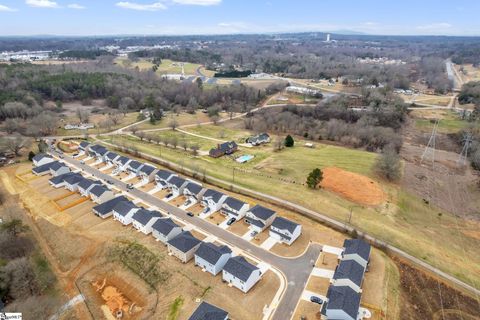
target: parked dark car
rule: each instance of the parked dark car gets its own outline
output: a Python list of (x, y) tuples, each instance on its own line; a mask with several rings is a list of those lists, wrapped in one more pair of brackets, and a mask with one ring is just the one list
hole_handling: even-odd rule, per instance
[(311, 296), (310, 299), (311, 302), (319, 304), (323, 304), (323, 300), (320, 298), (316, 296)]
[(227, 225), (229, 225), (229, 226), (235, 222), (236, 220), (236, 218), (232, 218), (227, 221)]
[(129, 183), (130, 184), (127, 184), (126, 188), (130, 190), (134, 189), (134, 188), (133, 184)]
[(191, 217), (194, 217), (194, 214), (191, 212), (187, 212), (187, 215)]
[(108, 184), (113, 185), (113, 181), (109, 180), (106, 180), (106, 181)]

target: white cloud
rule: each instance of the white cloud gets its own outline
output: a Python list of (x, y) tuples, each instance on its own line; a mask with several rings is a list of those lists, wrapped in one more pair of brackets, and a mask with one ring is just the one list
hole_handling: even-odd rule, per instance
[(3, 5), (0, 4), (0, 12), (13, 12), (18, 10), (16, 9), (14, 9), (7, 6)]
[(451, 28), (452, 26), (451, 24), (447, 23), (443, 22), (445, 23), (435, 23), (424, 25), (417, 26), (416, 29), (421, 30), (428, 31), (443, 30)]
[(57, 3), (57, 2), (49, 0), (26, 0), (26, 4), (33, 7), (50, 8), (55, 8), (59, 7)]
[(157, 2), (149, 4), (143, 4), (125, 1), (120, 2), (116, 3), (116, 6), (126, 9), (128, 9), (140, 11), (154, 11), (163, 10), (167, 8), (163, 3), (159, 2)]
[(193, 5), (206, 6), (217, 5), (221, 3), (223, 1), (221, 0), (173, 0), (174, 3), (184, 5)]
[(87, 7), (74, 3), (72, 4), (67, 5), (68, 8), (77, 10), (81, 10), (86, 8)]

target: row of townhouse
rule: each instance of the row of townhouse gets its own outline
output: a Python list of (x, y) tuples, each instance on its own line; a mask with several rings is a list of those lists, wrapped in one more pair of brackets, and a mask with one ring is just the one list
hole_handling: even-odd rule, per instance
[(133, 227), (146, 235), (150, 234), (159, 241), (166, 245), (170, 256), (174, 256), (185, 264), (194, 258), (195, 264), (213, 275), (216, 275), (221, 272), (223, 280), (228, 283), (246, 293), (261, 279), (261, 272), (259, 268), (249, 262), (244, 258), (240, 256), (232, 257), (232, 250), (227, 246), (218, 246), (212, 243), (204, 242), (198, 239), (189, 231), (185, 231), (171, 219), (162, 215), (157, 211), (148, 210), (137, 206), (132, 202), (123, 196), (119, 196), (94, 207), (93, 212), (98, 216), (105, 219), (110, 216), (124, 225), (133, 225)]
[(367, 242), (359, 239), (348, 239), (344, 241), (342, 253), (338, 256), (339, 262), (330, 283), (325, 302), (322, 306), (321, 313), (323, 319), (350, 320), (360, 320), (364, 316), (360, 309), (360, 305), (364, 275), (367, 270), (370, 259), (371, 247)]

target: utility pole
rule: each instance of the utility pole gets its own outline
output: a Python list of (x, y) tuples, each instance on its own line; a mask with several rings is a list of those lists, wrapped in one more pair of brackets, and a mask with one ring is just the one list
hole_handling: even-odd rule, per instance
[(237, 168), (233, 167), (232, 170), (232, 180), (234, 184), (235, 182), (235, 169)]
[(434, 166), (435, 157), (436, 137), (439, 121), (440, 120), (436, 119), (432, 131), (429, 141), (422, 155), (421, 159), (421, 163), (423, 163), (424, 159), (428, 156), (426, 155), (431, 155), (432, 167)]
[(460, 166), (465, 166), (467, 162), (468, 158), (468, 152), (472, 143), (472, 134), (470, 133), (466, 133), (465, 135), (464, 133), (463, 142), (464, 142), (462, 150), (458, 160), (457, 159), (457, 164)]

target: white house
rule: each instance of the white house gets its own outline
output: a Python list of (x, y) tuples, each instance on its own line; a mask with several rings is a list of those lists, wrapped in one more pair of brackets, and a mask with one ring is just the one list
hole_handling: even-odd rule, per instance
[(93, 202), (100, 204), (109, 200), (114, 199), (115, 195), (112, 190), (109, 189), (103, 185), (99, 184), (93, 187), (89, 192), (91, 198)]
[(153, 224), (159, 219), (163, 217), (162, 216), (159, 211), (152, 211), (142, 208), (136, 212), (133, 216), (132, 219), (133, 227), (138, 230), (147, 235), (151, 233), (153, 229), (152, 228)]
[(112, 215), (113, 214), (113, 210), (118, 203), (122, 202), (126, 202), (130, 201), (125, 197), (123, 196), (119, 196), (115, 198), (114, 198), (103, 203), (93, 207), (92, 210), (94, 214), (104, 219), (105, 219)]
[(228, 312), (204, 301), (203, 301), (194, 312), (190, 317), (188, 320), (228, 320)]
[(302, 229), (301, 225), (279, 216), (277, 216), (273, 221), (270, 227), (269, 233), (270, 237), (274, 238), (283, 243), (290, 245), (301, 235)]
[(85, 179), (81, 181), (78, 185), (78, 190), (81, 195), (85, 197), (89, 197), (90, 195), (90, 190), (96, 185), (102, 184), (98, 181), (97, 181), (90, 179), (86, 179), (85, 177)]
[(245, 221), (250, 225), (250, 229), (259, 233), (271, 225), (276, 216), (276, 212), (272, 210), (259, 205), (256, 205), (247, 212)]
[(113, 162), (116, 168), (115, 167), (115, 171), (120, 172), (125, 172), (130, 161), (132, 161), (132, 160), (124, 156), (119, 156), (121, 157), (116, 158)]
[(140, 208), (136, 206), (133, 202), (129, 201), (125, 201), (123, 202), (119, 202), (113, 209), (113, 214), (114, 220), (118, 220), (119, 221), (124, 225), (128, 225), (132, 222), (132, 218), (133, 216)]
[(35, 167), (32, 168), (32, 171), (34, 174), (39, 176), (44, 175), (51, 173), (50, 168), (55, 165), (59, 161), (54, 161)]
[(36, 155), (32, 158), (33, 165), (36, 167), (55, 161), (51, 156), (46, 154), (41, 153)]
[(215, 276), (221, 271), (231, 256), (232, 250), (227, 246), (216, 246), (215, 244), (208, 242), (203, 242), (195, 253), (195, 265), (199, 266)]
[(221, 207), (221, 211), (220, 212), (225, 215), (229, 218), (234, 218), (238, 221), (239, 220), (245, 216), (250, 207), (249, 204), (232, 197), (227, 197)]
[(198, 201), (203, 188), (201, 185), (191, 181), (188, 181), (186, 185), (184, 186), (183, 191), (184, 196), (188, 199), (186, 201), (183, 205), (184, 207), (197, 203)]
[(343, 246), (344, 250), (342, 252), (339, 258), (342, 260), (354, 260), (364, 267), (367, 268), (369, 261), (370, 257), (371, 247), (368, 243), (362, 240), (358, 239), (345, 239)]
[(168, 186), (168, 182), (171, 177), (176, 176), (174, 173), (167, 170), (159, 169), (156, 173), (155, 175), (155, 179), (157, 186), (163, 189), (167, 188)]
[(172, 239), (167, 242), (167, 247), (169, 254), (175, 256), (184, 263), (186, 263), (194, 257), (194, 254), (197, 250), (202, 242), (198, 239), (193, 236), (190, 232), (184, 231)]
[(109, 151), (104, 146), (98, 145), (91, 145), (88, 147), (89, 155), (93, 157), (98, 161), (104, 162), (104, 155)]
[(153, 166), (149, 164), (146, 163), (142, 166), (141, 166), (137, 173), (138, 176), (142, 179), (144, 183), (147, 183), (153, 181), (155, 177), (155, 172), (156, 168)]
[(265, 144), (270, 142), (270, 136), (266, 133), (262, 133), (248, 138), (246, 141), (248, 143), (254, 146), (259, 146), (257, 145)]
[(55, 177), (56, 176), (57, 176), (70, 172), (70, 168), (64, 164), (60, 162), (56, 161), (49, 163), (51, 164), (50, 169), (50, 174)]
[(126, 167), (126, 169), (130, 174), (134, 175), (138, 175), (138, 172), (142, 165), (141, 163), (135, 160), (131, 160)]
[(87, 151), (88, 150), (88, 146), (91, 145), (86, 141), (81, 141), (79, 145), (77, 151), (78, 149), (78, 154), (80, 155), (84, 155)]
[(168, 187), (173, 195), (172, 198), (177, 196), (183, 193), (183, 189), (184, 187), (188, 182), (188, 181), (180, 177), (176, 176), (172, 176), (168, 181)]
[(354, 260), (342, 260), (337, 266), (335, 270), (334, 274), (330, 282), (333, 286), (348, 286), (354, 290), (358, 293), (362, 293), (361, 289), (364, 277), (365, 268)]
[(204, 208), (205, 206), (205, 213), (213, 213), (221, 209), (223, 203), (224, 203), (228, 196), (218, 191), (211, 189), (207, 189), (203, 194), (201, 203)]
[(327, 292), (326, 301), (322, 307), (322, 313), (327, 319), (350, 320), (359, 320), (363, 318), (359, 315), (360, 303), (361, 295), (349, 287), (347, 286), (330, 286)]
[(247, 293), (261, 278), (261, 272), (259, 268), (252, 264), (247, 261), (244, 257), (240, 256), (236, 256), (230, 258), (224, 266), (222, 276), (223, 280), (231, 284), (241, 290), (242, 292)]
[(65, 179), (66, 179), (71, 176), (78, 176), (82, 177), (77, 173), (69, 172), (49, 179), (49, 183), (54, 187), (57, 188), (61, 187), (65, 185)]
[(152, 226), (152, 235), (158, 240), (166, 244), (170, 240), (177, 236), (182, 232), (182, 228), (178, 225), (170, 218), (160, 219), (155, 222)]
[(121, 156), (117, 154), (117, 153), (109, 151), (105, 156), (105, 162), (113, 166), (115, 160)]
[(78, 188), (78, 184), (85, 178), (79, 174), (74, 174), (69, 176), (64, 179), (64, 187), (72, 192), (77, 191)]

